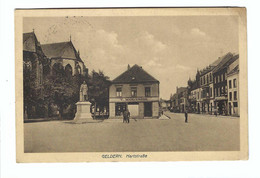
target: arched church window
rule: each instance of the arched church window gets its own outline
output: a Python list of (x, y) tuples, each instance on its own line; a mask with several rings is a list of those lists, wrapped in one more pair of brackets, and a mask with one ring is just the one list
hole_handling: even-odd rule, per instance
[(43, 66), (41, 62), (38, 63), (37, 76), (38, 82), (41, 86), (43, 79)]
[(52, 68), (52, 74), (55, 75), (62, 75), (63, 71), (63, 66), (59, 63), (55, 63)]
[(82, 74), (81, 69), (81, 68), (78, 64), (76, 67), (76, 74)]
[(67, 64), (65, 68), (65, 72), (66, 76), (72, 76), (72, 68), (70, 64)]

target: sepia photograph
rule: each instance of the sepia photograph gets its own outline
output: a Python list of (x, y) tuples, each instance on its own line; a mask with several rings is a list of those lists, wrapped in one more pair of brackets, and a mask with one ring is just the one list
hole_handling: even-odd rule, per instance
[(248, 159), (247, 127), (247, 56), (246, 33), (246, 8), (167, 8), (119, 9), (55, 9), (15, 10), (16, 78), (16, 116), (17, 162), (27, 162), (132, 161), (233, 160)]

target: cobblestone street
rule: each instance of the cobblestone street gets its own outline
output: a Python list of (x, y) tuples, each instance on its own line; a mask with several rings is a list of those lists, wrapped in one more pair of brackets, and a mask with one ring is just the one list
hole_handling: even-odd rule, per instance
[(218, 117), (207, 115), (189, 114), (189, 119), (188, 123), (184, 123), (184, 114), (180, 114), (165, 112), (171, 119), (164, 120), (156, 119), (142, 119), (130, 120), (130, 124), (122, 123), (122, 120), (111, 119), (100, 123), (75, 124), (69, 121), (56, 121), (27, 123), (24, 124), (25, 141), (25, 152), (110, 152), (133, 151), (230, 151), (239, 150), (239, 118), (234, 117), (218, 116)]

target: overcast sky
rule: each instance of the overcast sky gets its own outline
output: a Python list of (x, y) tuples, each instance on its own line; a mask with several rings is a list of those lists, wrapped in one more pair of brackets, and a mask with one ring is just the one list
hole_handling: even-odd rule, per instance
[(89, 70), (102, 70), (112, 80), (127, 69), (128, 64), (132, 65), (137, 64), (143, 67), (149, 73), (160, 81), (160, 96), (165, 99), (169, 99), (171, 93), (175, 92), (177, 86), (187, 86), (187, 81), (189, 78), (194, 79), (197, 68), (202, 69), (213, 62), (219, 57), (229, 52), (238, 53), (238, 19), (234, 16), (177, 16), (173, 17), (169, 16), (163, 17), (82, 17), (78, 17), (24, 18), (24, 32), (31, 32), (33, 28), (41, 44), (57, 42), (68, 41), (71, 34), (72, 41), (76, 48), (80, 53), (82, 59)]

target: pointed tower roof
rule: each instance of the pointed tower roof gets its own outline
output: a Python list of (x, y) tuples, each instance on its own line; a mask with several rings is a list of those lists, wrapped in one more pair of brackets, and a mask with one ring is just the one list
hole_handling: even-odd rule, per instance
[(23, 50), (26, 51), (32, 52), (36, 52), (37, 48), (36, 47), (39, 42), (38, 41), (34, 32), (33, 30), (33, 32), (25, 33), (23, 33)]

